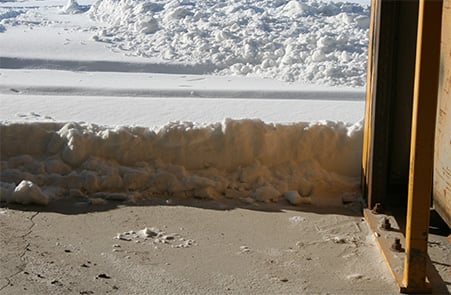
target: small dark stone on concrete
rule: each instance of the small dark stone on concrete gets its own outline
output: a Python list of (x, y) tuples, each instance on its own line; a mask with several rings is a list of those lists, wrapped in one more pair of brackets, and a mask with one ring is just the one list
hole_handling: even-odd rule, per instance
[(63, 286), (63, 284), (57, 280), (54, 280), (50, 283), (53, 285)]

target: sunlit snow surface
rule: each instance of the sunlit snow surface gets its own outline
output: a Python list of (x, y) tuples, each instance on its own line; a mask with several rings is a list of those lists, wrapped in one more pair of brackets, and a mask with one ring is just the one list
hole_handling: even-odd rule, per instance
[(357, 4), (314, 1), (283, 1), (265, 0), (243, 1), (162, 1), (130, 0), (126, 1), (105, 0), (94, 3), (89, 12), (92, 18), (101, 22), (103, 27), (94, 34), (95, 40), (111, 44), (110, 47), (125, 50), (134, 55), (156, 57), (165, 60), (183, 62), (196, 65), (200, 73), (209, 73), (251, 75), (274, 78), (289, 81), (315, 82), (320, 84), (362, 86), (365, 82), (369, 18), (369, 7)]
[(46, 204), (52, 200), (70, 196), (94, 200), (101, 198), (134, 202), (157, 195), (211, 199), (225, 197), (248, 202), (275, 202), (294, 191), (314, 204), (340, 203), (343, 197), (356, 192), (360, 169), (363, 106), (369, 7), (357, 4), (310, 1), (128, 1), (2, 1), (0, 5), (0, 55), (1, 201)]
[[(369, 7), (358, 3), (284, 0), (224, 1), (193, 1), (104, 0), (84, 5), (71, 1), (65, 4), (53, 0), (48, 11), (42, 11), (42, 1), (4, 2), (0, 7), (0, 31), (6, 31), (15, 26), (23, 25), (37, 29), (43, 26), (56, 28), (63, 27), (88, 33), (90, 41), (97, 41), (115, 51), (119, 51), (131, 56), (139, 56), (153, 59), (163, 63), (181, 63), (190, 65), (192, 74), (233, 74), (273, 78), (283, 80), (326, 85), (363, 86), (365, 81), (369, 19)], [(82, 14), (85, 19), (77, 28), (72, 17), (73, 28), (65, 18), (55, 18), (53, 14)], [(35, 35), (43, 35), (38, 29)], [(67, 38), (66, 43), (71, 43), (71, 38)], [(88, 22), (88, 16), (94, 21)]]

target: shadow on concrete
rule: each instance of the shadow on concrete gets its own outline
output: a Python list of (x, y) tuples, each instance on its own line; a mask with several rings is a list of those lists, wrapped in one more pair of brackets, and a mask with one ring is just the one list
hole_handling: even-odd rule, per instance
[(191, 198), (180, 199), (163, 197), (155, 197), (134, 203), (108, 200), (105, 204), (94, 205), (90, 203), (88, 199), (83, 199), (69, 198), (50, 201), (47, 206), (33, 205), (24, 205), (12, 203), (0, 203), (0, 208), (6, 208), (14, 210), (29, 212), (50, 212), (69, 215), (82, 214), (97, 212), (102, 212), (127, 207), (160, 206), (171, 206), (192, 207), (209, 210), (222, 210), (224, 211), (238, 209), (242, 209), (267, 212), (272, 213), (282, 213), (288, 211), (296, 211), (323, 214), (333, 214), (351, 216), (362, 216), (362, 208), (360, 202), (347, 203), (342, 206), (319, 206), (306, 204), (294, 206), (283, 200), (276, 203), (260, 203), (258, 202), (250, 204), (245, 203), (239, 200), (226, 199), (212, 200), (207, 200)]

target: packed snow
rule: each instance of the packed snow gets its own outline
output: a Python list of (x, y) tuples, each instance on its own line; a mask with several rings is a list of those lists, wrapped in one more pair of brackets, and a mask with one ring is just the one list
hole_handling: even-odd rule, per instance
[[(333, 122), (323, 123), (294, 123), (290, 125), (267, 124), (257, 120), (225, 120), (224, 122), (205, 126), (200, 126), (189, 122), (168, 124), (157, 131), (142, 127), (121, 127), (109, 128), (96, 125), (75, 123), (5, 124), (1, 126), (2, 142), (2, 182), (13, 184), (25, 179), (42, 188), (52, 199), (64, 197), (68, 194), (77, 197), (132, 199), (164, 195), (186, 198), (217, 199), (224, 197), (246, 201), (276, 202), (282, 199), (284, 192), (297, 191), (305, 197), (324, 194), (328, 190), (355, 189), (360, 170), (359, 166), (362, 131), (361, 122), (354, 125)], [(2, 185), (2, 198), (8, 200), (14, 189), (15, 185)], [(124, 193), (119, 196), (113, 193)]]
[(110, 49), (125, 52), (131, 56), (139, 56), (165, 63), (190, 65), (195, 74), (247, 75), (279, 79), (283, 80), (326, 85), (361, 86), (365, 85), (369, 20), (369, 6), (356, 3), (288, 0), (218, 1), (194, 1), (102, 0), (91, 5), (80, 5), (74, 0), (69, 0), (66, 5), (55, 11), (53, 6), (50, 14), (35, 6), (20, 6), (24, 2), (5, 1), (0, 10), (0, 31), (4, 32), (12, 27), (27, 26), (34, 29), (49, 26), (55, 27), (65, 25), (64, 21), (56, 19), (52, 14), (83, 14), (84, 18), (91, 17), (93, 21), (83, 28), (78, 27), (77, 31), (89, 32), (92, 39), (106, 44)]
[(362, 138), (363, 101), (367, 54), (369, 7), (358, 3), (308, 1), (147, 1), (143, 0), (33, 1), (0, 1), (0, 69), (1, 201), (44, 205), (56, 199), (74, 197), (94, 205), (112, 201), (138, 202), (152, 197), (217, 199), (228, 198), (250, 203), (286, 201), (293, 205), (336, 205), (358, 192)]
[(105, 26), (94, 35), (95, 40), (111, 44), (111, 47), (127, 51), (131, 54), (193, 64), (197, 66), (202, 73), (212, 72), (222, 74), (254, 75), (292, 81), (314, 82), (322, 84), (360, 86), (365, 84), (369, 19), (369, 8), (356, 4), (313, 1), (280, 1), (268, 0), (238, 1), (156, 1), (130, 0), (126, 1), (105, 0), (94, 3), (89, 12), (91, 17)]

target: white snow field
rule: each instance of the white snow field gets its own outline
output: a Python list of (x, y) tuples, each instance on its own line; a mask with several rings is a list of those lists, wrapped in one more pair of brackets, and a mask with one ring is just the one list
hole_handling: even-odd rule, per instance
[(54, 1), (16, 1), (0, 0), (0, 71), (1, 201), (44, 204), (67, 196), (82, 197), (91, 202), (99, 199), (136, 201), (154, 196), (169, 195), (176, 197), (210, 199), (229, 198), (247, 202), (277, 202), (285, 198), (292, 204), (341, 205), (342, 201), (358, 199), (368, 33), (369, 9), (366, 1), (359, 3), (284, 0), (272, 1), (148, 1), (144, 0)]

